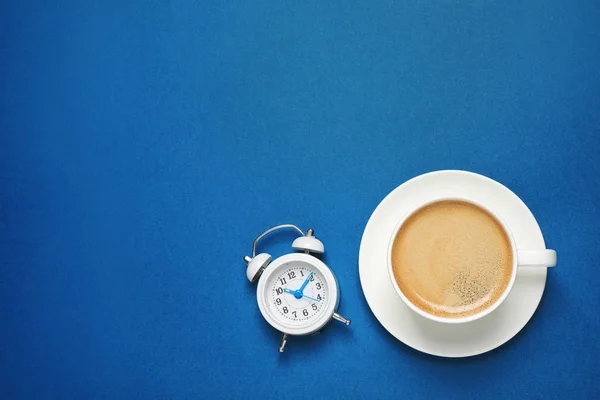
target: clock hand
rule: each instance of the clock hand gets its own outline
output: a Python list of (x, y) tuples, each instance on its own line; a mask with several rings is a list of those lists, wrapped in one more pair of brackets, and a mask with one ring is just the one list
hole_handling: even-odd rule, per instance
[(306, 279), (298, 290), (301, 293), (303, 293), (303, 291), (308, 284), (313, 274), (313, 272), (310, 272)]
[(285, 288), (283, 289), (285, 293), (289, 293), (293, 295), (296, 299), (298, 299), (302, 298), (302, 293), (296, 290), (291, 290), (287, 288)]
[(304, 297), (317, 302), (320, 302), (320, 300), (316, 299), (304, 294), (300, 293), (299, 292), (295, 290), (292, 290), (285, 288), (282, 290), (286, 293), (290, 293), (291, 294), (295, 296), (293, 297), (299, 298)]
[(302, 297), (304, 297), (317, 302), (320, 302), (320, 300), (318, 300), (309, 296), (308, 296), (304, 294), (302, 294)]

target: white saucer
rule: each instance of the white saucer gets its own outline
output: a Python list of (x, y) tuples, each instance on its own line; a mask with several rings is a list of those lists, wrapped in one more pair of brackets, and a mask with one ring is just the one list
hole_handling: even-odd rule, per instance
[(524, 203), (511, 191), (499, 183), (484, 176), (464, 171), (447, 170), (429, 173), (414, 178), (395, 189), (378, 205), (369, 220), (362, 237), (359, 258), (359, 271), (361, 284), (367, 301), (376, 318), (395, 337), (410, 347), (428, 354), (446, 357), (464, 357), (476, 355), (489, 351), (505, 343), (513, 337), (525, 326), (536, 310), (544, 291), (547, 272), (547, 268), (522, 268), (518, 270), (514, 287), (502, 305), (488, 316), (469, 323), (452, 325), (430, 321), (416, 314), (405, 305), (395, 291), (390, 280), (387, 267), (387, 246), (396, 224), (401, 217), (421, 202), (447, 195), (464, 195), (496, 211), (510, 228), (518, 248), (522, 250), (540, 250), (546, 248), (541, 231), (533, 215)]

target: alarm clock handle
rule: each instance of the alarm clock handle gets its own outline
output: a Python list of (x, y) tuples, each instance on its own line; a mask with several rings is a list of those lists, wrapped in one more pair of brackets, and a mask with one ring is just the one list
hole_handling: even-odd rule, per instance
[(283, 225), (278, 225), (268, 229), (260, 234), (261, 235), (257, 236), (253, 243), (252, 250), (252, 257), (256, 257), (256, 248), (258, 241), (264, 237), (266, 235), (272, 232), (280, 229), (289, 228), (296, 230), (300, 235), (304, 236), (304, 232), (299, 228), (295, 225), (291, 224), (281, 224)]

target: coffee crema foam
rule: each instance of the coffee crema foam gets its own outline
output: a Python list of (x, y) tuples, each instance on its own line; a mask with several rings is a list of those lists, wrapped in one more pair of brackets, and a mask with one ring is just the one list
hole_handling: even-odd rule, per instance
[(513, 259), (510, 240), (499, 222), (485, 210), (465, 201), (453, 200), (442, 200), (419, 209), (405, 221), (395, 237), (392, 247), (391, 260), (394, 277), (400, 289), (410, 302), (425, 312), (436, 316), (448, 318), (459, 318), (474, 315), (486, 309), (499, 299), (510, 283)]

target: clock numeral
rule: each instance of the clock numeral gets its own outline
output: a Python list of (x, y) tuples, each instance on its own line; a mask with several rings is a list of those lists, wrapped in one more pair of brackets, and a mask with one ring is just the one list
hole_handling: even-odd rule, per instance
[(284, 306), (282, 310), (283, 310), (284, 314), (287, 314), (288, 312), (288, 308)]
[(304, 308), (302, 312), (304, 316), (308, 316), (309, 314), (307, 310), (305, 309)]
[(296, 276), (295, 272), (293, 271), (292, 271), (288, 273), (288, 278), (290, 279), (294, 279)]
[(312, 309), (316, 311), (318, 308), (316, 305), (316, 304), (313, 303), (311, 306), (312, 306)]
[(322, 299), (321, 295), (319, 294), (317, 294), (317, 300), (321, 301)]
[(286, 283), (286, 279), (284, 278), (280, 278), (281, 285), (285, 285)]
[(317, 290), (320, 290), (322, 286), (321, 283), (317, 282), (316, 285), (315, 284)]
[(301, 277), (304, 277), (303, 271), (301, 270), (300, 269)]
[(281, 305), (282, 302), (280, 298), (278, 298), (275, 300), (277, 305)]
[(280, 287), (276, 289), (276, 293), (279, 295), (283, 294), (283, 289)]
[(311, 283), (313, 280), (314, 282), (315, 276), (314, 272), (310, 279)]
[(297, 317), (297, 313), (298, 312), (294, 311), (292, 313), (295, 319)]

